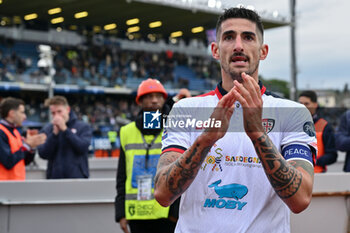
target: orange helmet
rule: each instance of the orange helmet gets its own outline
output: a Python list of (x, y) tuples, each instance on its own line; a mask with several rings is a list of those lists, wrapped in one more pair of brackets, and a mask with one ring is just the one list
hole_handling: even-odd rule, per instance
[(138, 88), (137, 93), (136, 99), (136, 103), (139, 104), (139, 99), (144, 95), (151, 93), (162, 93), (165, 99), (166, 99), (168, 95), (163, 86), (158, 80), (149, 78), (146, 80), (142, 81)]

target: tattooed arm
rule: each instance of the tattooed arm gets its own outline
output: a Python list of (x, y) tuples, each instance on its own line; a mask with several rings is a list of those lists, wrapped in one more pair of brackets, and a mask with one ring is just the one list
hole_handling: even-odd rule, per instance
[(261, 161), (267, 176), (273, 188), (278, 195), (288, 206), (293, 213), (298, 213), (307, 208), (311, 200), (312, 192), (314, 170), (312, 165), (310, 163), (303, 160), (294, 160), (286, 161), (276, 148), (268, 136), (263, 132), (262, 135), (252, 140), (256, 151)]
[(159, 161), (157, 169), (157, 173), (155, 177), (155, 191), (154, 193), (155, 197), (160, 204), (164, 206), (168, 206), (174, 202), (190, 185), (192, 183), (198, 172), (202, 163), (210, 149), (213, 143), (209, 142), (205, 142), (205, 136), (200, 136), (190, 148), (182, 154), (177, 152), (166, 152), (162, 154)]
[(244, 125), (245, 131), (250, 138), (261, 161), (266, 174), (272, 186), (281, 199), (282, 199), (295, 214), (305, 210), (311, 201), (313, 181), (313, 168), (311, 164), (302, 160), (286, 161), (276, 148), (262, 127), (262, 107), (263, 103), (260, 92), (260, 89), (256, 81), (251, 76), (242, 73), (243, 84), (233, 81), (238, 90), (234, 93), (237, 100), (243, 105)]
[(162, 154), (158, 163), (157, 172), (155, 178), (155, 189), (154, 194), (156, 199), (161, 205), (166, 206), (170, 205), (174, 201), (191, 185), (199, 170), (201, 165), (210, 149), (218, 139), (222, 138), (226, 134), (234, 108), (235, 99), (232, 90), (223, 97), (218, 103), (211, 116), (211, 117), (221, 121), (221, 128), (216, 128), (206, 129), (195, 141), (189, 149), (182, 154), (177, 152), (166, 152)]

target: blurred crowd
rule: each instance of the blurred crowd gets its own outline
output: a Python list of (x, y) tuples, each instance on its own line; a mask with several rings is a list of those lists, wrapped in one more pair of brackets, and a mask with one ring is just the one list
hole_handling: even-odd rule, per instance
[[(130, 121), (134, 120), (140, 110), (134, 100), (133, 96), (109, 95), (94, 95), (73, 94), (65, 96), (70, 100), (72, 109), (76, 114), (79, 120), (81, 120), (92, 125), (95, 131), (102, 127), (108, 127), (114, 130), (118, 130), (120, 126), (124, 125)], [(44, 100), (46, 97), (36, 93), (26, 94), (19, 95), (17, 94), (11, 95), (28, 100), (25, 106), (29, 122), (28, 124), (45, 123), (49, 121), (49, 115), (47, 107), (44, 106)]]
[[(75, 84), (80, 86), (95, 85), (109, 87), (122, 86), (126, 86), (128, 78), (139, 78), (141, 79), (151, 77), (156, 78), (161, 81), (164, 85), (169, 85), (173, 88), (177, 88), (188, 87), (189, 79), (198, 79), (213, 85), (213, 80), (218, 80), (219, 76), (219, 67), (218, 63), (209, 57), (188, 56), (183, 54), (166, 51), (158, 53), (152, 52), (125, 50), (121, 49), (118, 44), (100, 45), (90, 45), (70, 46), (52, 45), (52, 48), (55, 53), (54, 60), (54, 66), (55, 70), (54, 79), (57, 84)], [(39, 54), (35, 49), (36, 44), (31, 44), (23, 41), (20, 47), (16, 49), (16, 43), (6, 43), (0, 46), (0, 81), (19, 81), (35, 83), (43, 83), (42, 77), (48, 74), (48, 70), (37, 67), (37, 63)], [(174, 69), (178, 66), (183, 66), (187, 68), (192, 72), (189, 77), (183, 76), (175, 76)], [(27, 51), (23, 53), (20, 51)]]

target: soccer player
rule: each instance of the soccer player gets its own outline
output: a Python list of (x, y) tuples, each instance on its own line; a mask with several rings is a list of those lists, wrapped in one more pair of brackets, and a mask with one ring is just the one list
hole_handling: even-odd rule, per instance
[(311, 201), (314, 172), (313, 168), (316, 149), (316, 140), (314, 127), (311, 116), (307, 109), (301, 104), (270, 95), (258, 79), (259, 62), (267, 57), (268, 47), (263, 40), (263, 26), (260, 18), (256, 12), (243, 8), (232, 8), (226, 10), (219, 18), (217, 24), (217, 41), (211, 44), (212, 57), (220, 61), (222, 80), (214, 91), (202, 96), (181, 100), (174, 105), (168, 119), (181, 120), (192, 111), (196, 120), (196, 113), (210, 109), (209, 117), (220, 123), (210, 127), (200, 124), (195, 124), (196, 127), (169, 127), (163, 135), (162, 152), (158, 165), (155, 180), (155, 198), (163, 206), (168, 206), (181, 195), (179, 218), (175, 232), (179, 233), (196, 232), (290, 232), (290, 210), (295, 213), (305, 210)]

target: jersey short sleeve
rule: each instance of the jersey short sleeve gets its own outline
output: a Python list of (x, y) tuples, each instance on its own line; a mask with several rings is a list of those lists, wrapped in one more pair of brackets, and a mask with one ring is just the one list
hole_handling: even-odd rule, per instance
[(292, 159), (304, 159), (309, 161), (314, 164), (315, 162), (315, 156), (317, 153), (317, 146), (316, 133), (313, 121), (310, 113), (307, 108), (301, 105), (297, 105), (296, 107), (289, 108), (284, 114), (286, 118), (283, 122), (282, 130), (283, 136), (281, 144), (282, 148), (282, 154), (287, 160)]
[(191, 144), (190, 139), (190, 130), (185, 127), (187, 119), (192, 116), (187, 112), (186, 107), (183, 103), (183, 101), (178, 101), (173, 107), (169, 114), (165, 123), (162, 138), (162, 153), (170, 151), (174, 151), (182, 153), (189, 148)]

